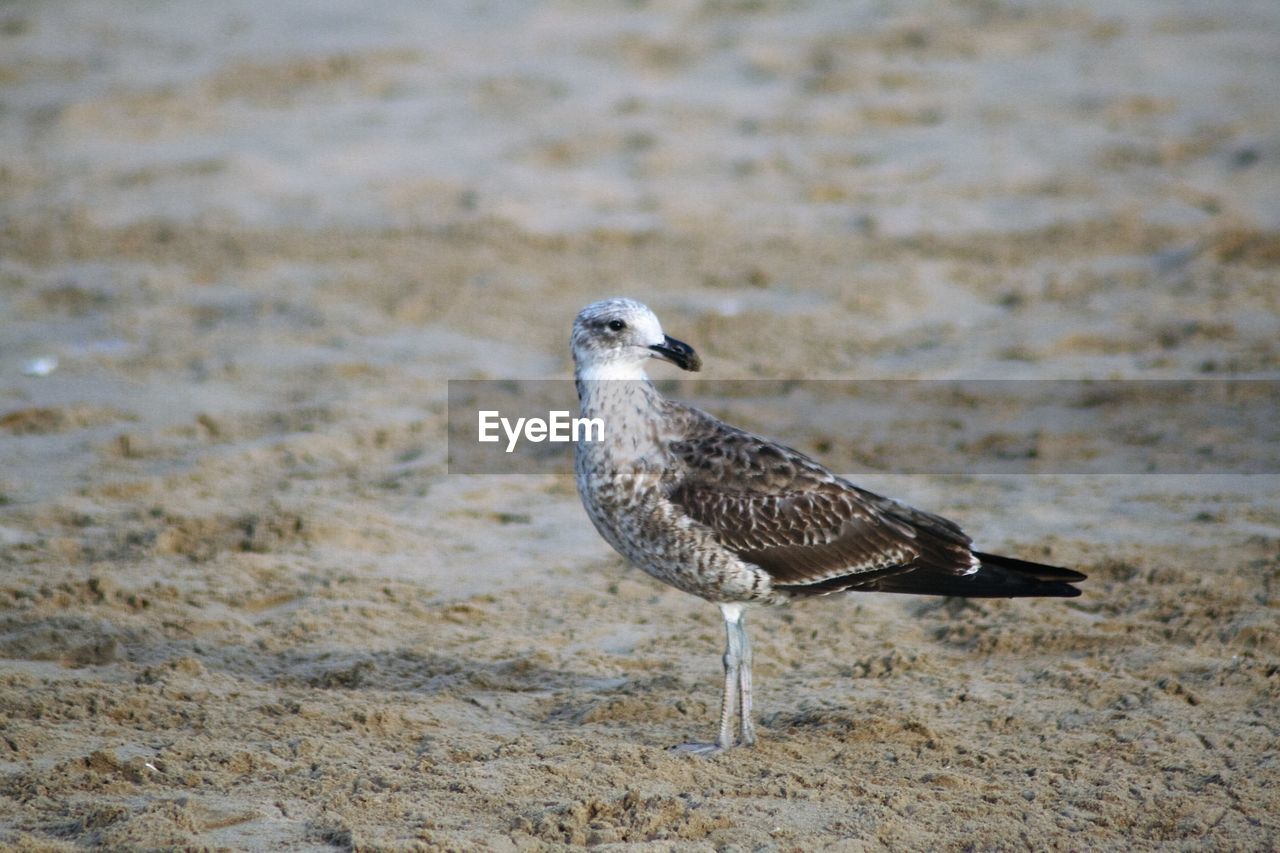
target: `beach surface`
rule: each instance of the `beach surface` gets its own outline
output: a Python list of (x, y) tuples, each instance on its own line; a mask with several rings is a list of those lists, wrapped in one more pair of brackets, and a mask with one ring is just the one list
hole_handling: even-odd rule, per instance
[[(811, 413), (726, 402), (718, 413), (811, 454), (865, 486), (959, 521), (983, 549), (1073, 567), (1090, 575), (1080, 599), (964, 602), (903, 596), (836, 597), (751, 614), (760, 744), (703, 760), (667, 750), (714, 734), (724, 637), (717, 609), (629, 569), (593, 531), (566, 476), (449, 473), (446, 463), (447, 379), (567, 378), (571, 318), (588, 301), (625, 294), (653, 306), (670, 334), (698, 348), (710, 379), (1280, 379), (1280, 5), (1273, 0), (953, 3), (723, 0), (590, 3), (56, 2), (0, 5), (0, 844), (6, 848), (501, 849), (637, 844), (653, 849), (1275, 849), (1280, 843), (1280, 483), (1273, 422), (1225, 430), (1176, 411), (1200, 430), (1194, 464), (1082, 474), (1083, 442), (994, 450), (1062, 464), (1010, 475), (880, 473), (860, 432)], [(897, 458), (941, 459), (957, 447), (945, 434), (894, 448)]]

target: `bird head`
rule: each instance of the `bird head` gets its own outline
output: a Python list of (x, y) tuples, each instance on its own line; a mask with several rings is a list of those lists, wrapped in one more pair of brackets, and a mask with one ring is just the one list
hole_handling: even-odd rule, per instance
[(640, 302), (627, 298), (612, 298), (590, 304), (580, 311), (574, 322), (571, 342), (576, 374), (582, 379), (636, 379), (644, 377), (643, 365), (650, 357), (668, 361), (687, 371), (699, 371), (702, 361), (691, 346), (664, 334), (657, 318), (651, 310)]

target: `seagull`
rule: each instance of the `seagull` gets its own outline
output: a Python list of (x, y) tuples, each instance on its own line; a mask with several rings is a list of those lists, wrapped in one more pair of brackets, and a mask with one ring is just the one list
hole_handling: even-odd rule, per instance
[(575, 476), (582, 503), (595, 528), (614, 549), (652, 577), (718, 605), (725, 623), (727, 638), (719, 732), (714, 743), (682, 744), (674, 749), (708, 756), (735, 746), (735, 714), (740, 721), (737, 743), (747, 747), (757, 741), (752, 714), (752, 653), (743, 615), (750, 605), (781, 605), (795, 599), (849, 592), (883, 592), (970, 597), (1075, 597), (1081, 592), (1071, 584), (1086, 579), (1080, 572), (974, 550), (971, 539), (952, 521), (857, 487), (799, 451), (729, 425), (699, 409), (663, 398), (646, 377), (645, 364), (654, 357), (688, 371), (699, 371), (702, 361), (692, 347), (665, 334), (653, 311), (629, 298), (612, 298), (587, 305), (576, 317), (570, 339), (582, 416), (603, 419), (604, 437), (576, 443)]

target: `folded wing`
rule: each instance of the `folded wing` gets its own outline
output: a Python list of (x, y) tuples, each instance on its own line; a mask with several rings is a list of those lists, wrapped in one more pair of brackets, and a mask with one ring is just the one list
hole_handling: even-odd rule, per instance
[(953, 523), (853, 486), (798, 452), (714, 421), (715, 429), (671, 446), (684, 464), (685, 475), (672, 484), (669, 498), (696, 521), (712, 529), (720, 543), (743, 559), (768, 571), (776, 586), (826, 593), (853, 588), (872, 580), (927, 568), (951, 576), (971, 573), (979, 566), (971, 551), (971, 541)]
[(953, 522), (858, 488), (801, 453), (706, 417), (689, 438), (671, 444), (683, 472), (670, 483), (669, 498), (692, 519), (710, 528), (720, 543), (745, 561), (761, 567), (771, 576), (774, 588), (802, 595), (856, 590), (966, 596), (1065, 596), (1079, 594), (1068, 582), (1085, 578), (1077, 572), (972, 551), (972, 542)]

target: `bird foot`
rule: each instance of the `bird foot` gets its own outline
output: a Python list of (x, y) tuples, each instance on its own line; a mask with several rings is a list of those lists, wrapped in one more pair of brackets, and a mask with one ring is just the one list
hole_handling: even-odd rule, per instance
[(673, 753), (695, 755), (701, 757), (708, 758), (726, 750), (729, 748), (716, 743), (698, 743), (685, 743), (676, 745), (669, 748), (669, 751)]

